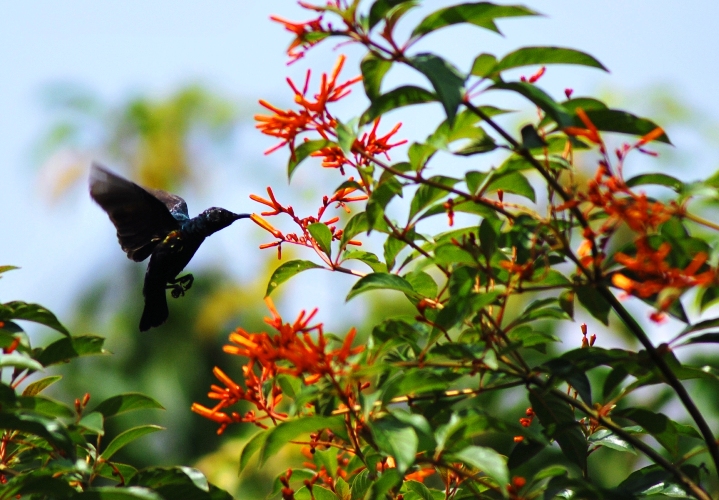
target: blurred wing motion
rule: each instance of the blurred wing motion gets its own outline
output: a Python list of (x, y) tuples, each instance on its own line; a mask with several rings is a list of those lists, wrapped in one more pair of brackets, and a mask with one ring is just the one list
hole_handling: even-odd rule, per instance
[(150, 192), (136, 184), (112, 173), (95, 162), (91, 168), (90, 183), (90, 195), (105, 211), (116, 228), (118, 239), (122, 248), (130, 259), (138, 262), (147, 258), (159, 242), (169, 233), (180, 228), (179, 219), (188, 219), (186, 202), (180, 197), (157, 190)]

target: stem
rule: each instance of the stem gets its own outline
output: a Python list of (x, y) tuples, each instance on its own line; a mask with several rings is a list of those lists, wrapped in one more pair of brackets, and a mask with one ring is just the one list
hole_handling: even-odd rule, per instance
[[(695, 483), (680, 469), (661, 455), (648, 445), (625, 430), (609, 418), (601, 415), (581, 401), (576, 399), (560, 390), (555, 389), (551, 389), (551, 393), (597, 421), (617, 435), (641, 451), (648, 457), (668, 471), (672, 473), (695, 497), (701, 500), (711, 500), (711, 497), (700, 486)], [(537, 376), (530, 376), (526, 381), (543, 389), (547, 388), (547, 383)]]

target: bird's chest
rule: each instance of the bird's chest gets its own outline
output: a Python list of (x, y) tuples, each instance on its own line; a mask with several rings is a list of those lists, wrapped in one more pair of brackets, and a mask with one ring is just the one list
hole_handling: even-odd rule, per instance
[(175, 230), (171, 232), (158, 244), (153, 253), (153, 260), (155, 260), (168, 276), (173, 277), (182, 271), (189, 262), (205, 238), (194, 235), (189, 235), (180, 230)]

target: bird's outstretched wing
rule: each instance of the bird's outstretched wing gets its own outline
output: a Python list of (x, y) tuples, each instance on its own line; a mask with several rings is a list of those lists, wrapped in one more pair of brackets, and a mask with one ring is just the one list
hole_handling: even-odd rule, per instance
[[(142, 187), (111, 172), (97, 163), (93, 163), (90, 176), (90, 195), (106, 212), (116, 228), (118, 239), (122, 248), (130, 259), (138, 262), (147, 258), (159, 241), (172, 231), (180, 227), (179, 221), (171, 213), (167, 202)], [(186, 213), (186, 206), (181, 198), (165, 193), (181, 202)], [(178, 205), (176, 201), (172, 206)]]
[(151, 194), (163, 202), (174, 218), (178, 220), (189, 220), (189, 215), (187, 205), (184, 199), (179, 196), (157, 189), (147, 189)]

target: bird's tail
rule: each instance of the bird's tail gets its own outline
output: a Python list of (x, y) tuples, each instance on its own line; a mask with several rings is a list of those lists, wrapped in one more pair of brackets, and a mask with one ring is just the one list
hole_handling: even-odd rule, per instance
[(151, 287), (145, 291), (145, 305), (140, 323), (140, 331), (146, 331), (153, 327), (161, 326), (167, 319), (169, 314), (165, 290), (164, 287)]

